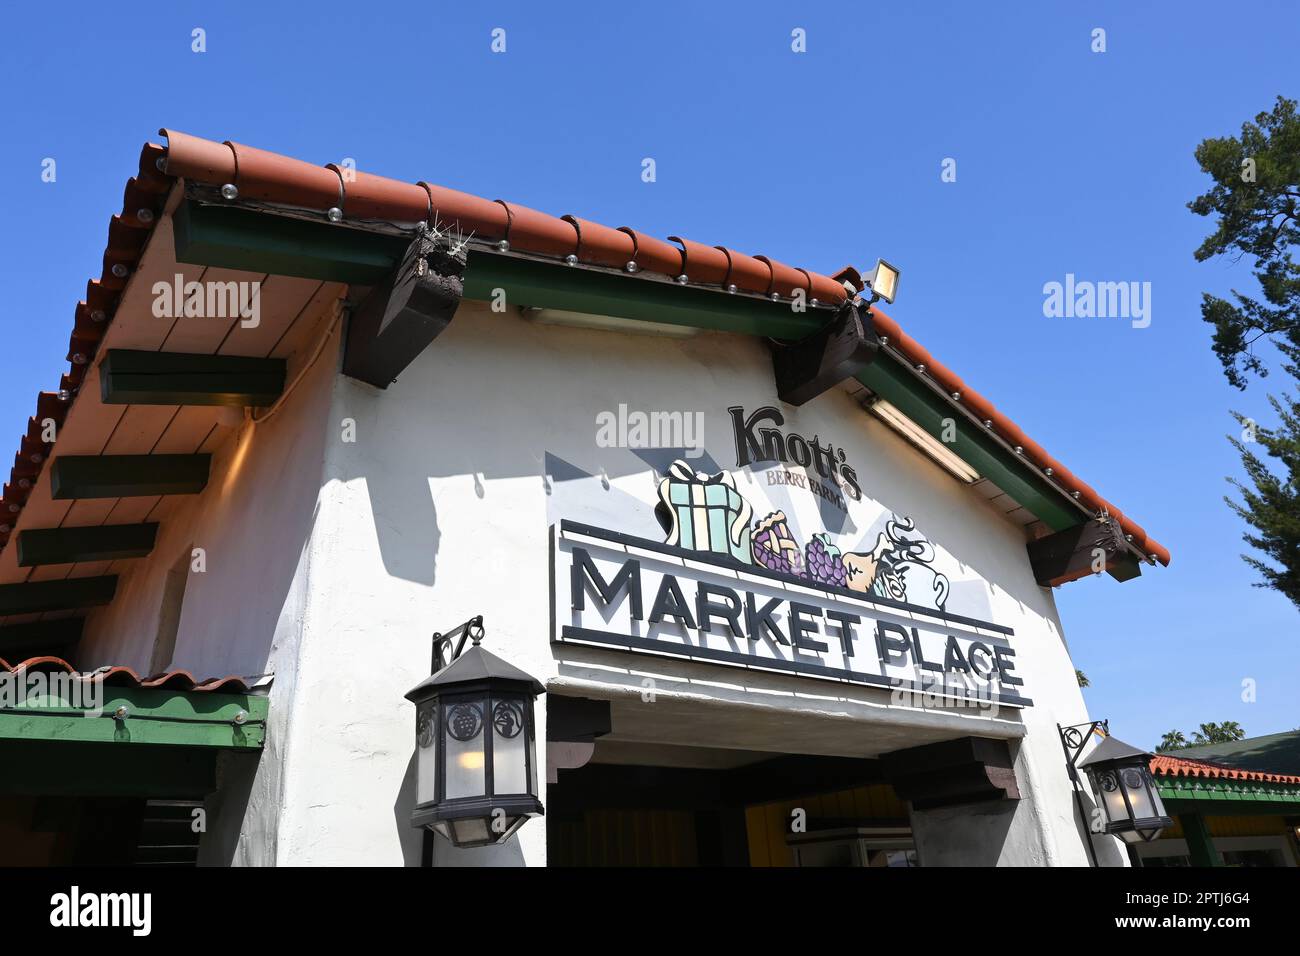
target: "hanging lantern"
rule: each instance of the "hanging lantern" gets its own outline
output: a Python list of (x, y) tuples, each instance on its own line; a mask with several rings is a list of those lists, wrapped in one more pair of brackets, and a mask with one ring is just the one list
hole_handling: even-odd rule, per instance
[(1167, 816), (1149, 768), (1151, 755), (1108, 735), (1077, 766), (1088, 774), (1098, 805), (1105, 816), (1105, 832), (1118, 836), (1130, 843), (1149, 842), (1155, 839), (1162, 830), (1172, 825), (1172, 820)]
[(417, 780), (413, 826), (430, 828), (462, 848), (503, 843), (530, 818), (545, 812), (538, 796), (534, 701), (545, 689), (536, 679), (478, 646), (483, 633), (480, 626), (473, 635), (473, 646), (405, 695), (416, 705)]

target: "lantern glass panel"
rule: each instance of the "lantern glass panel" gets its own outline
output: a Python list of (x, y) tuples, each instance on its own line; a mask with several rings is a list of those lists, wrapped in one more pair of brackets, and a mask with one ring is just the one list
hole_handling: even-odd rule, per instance
[(417, 745), (417, 776), (416, 803), (423, 804), (435, 802), (437, 798), (438, 753), (440, 729), (438, 725), (438, 704), (435, 699), (419, 705), (417, 709), (416, 727)]
[(1097, 778), (1097, 786), (1108, 824), (1127, 822), (1129, 818), (1129, 812), (1125, 802), (1122, 786), (1116, 771), (1107, 769), (1098, 773)]
[(490, 836), (487, 819), (476, 817), (456, 820), (451, 823), (455, 836), (454, 842), (460, 844), (479, 843), (490, 840)]
[(1129, 767), (1117, 771), (1127, 791), (1132, 808), (1132, 813), (1135, 820), (1149, 819), (1160, 815), (1159, 811), (1154, 804), (1151, 791), (1148, 787), (1146, 776), (1140, 768)]
[(494, 795), (511, 794), (521, 794), (527, 792), (527, 750), (526, 703), (521, 697), (496, 697), (492, 702), (492, 715), (493, 787)]
[(445, 702), (443, 714), (446, 749), (446, 779), (445, 800), (486, 795), (485, 738), (484, 701), (480, 699), (463, 699)]

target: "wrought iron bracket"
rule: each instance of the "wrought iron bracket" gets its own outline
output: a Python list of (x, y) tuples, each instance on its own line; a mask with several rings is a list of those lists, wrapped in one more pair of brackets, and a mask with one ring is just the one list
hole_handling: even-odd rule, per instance
[(485, 635), (482, 615), (478, 615), (444, 633), (436, 632), (432, 635), (433, 646), (432, 673), (435, 674), (458, 659), (463, 652), (467, 641), (471, 641), (476, 646), (480, 643)]
[[(1077, 764), (1088, 741), (1099, 728), (1104, 735), (1109, 736), (1108, 720), (1099, 720), (1076, 725), (1057, 726), (1073, 789), (1076, 804), (1083, 822), (1087, 825), (1088, 815), (1082, 799), (1082, 791)], [(1088, 826), (1088, 848), (1093, 867), (1099, 866), (1094, 844), (1092, 827)]]

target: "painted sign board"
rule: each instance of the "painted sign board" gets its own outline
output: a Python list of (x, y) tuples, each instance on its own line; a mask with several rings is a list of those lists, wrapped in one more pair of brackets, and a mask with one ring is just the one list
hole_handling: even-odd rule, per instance
[(551, 525), (553, 642), (595, 645), (629, 651), (1016, 707), (1030, 706), (1018, 668), (1011, 629), (987, 620), (988, 585), (935, 548), (912, 519), (887, 512), (867, 497), (844, 450), (783, 430), (780, 410), (730, 408), (728, 421), (735, 439), (737, 471), (676, 457), (659, 469), (653, 497), (630, 501), (623, 528), (571, 516), (582, 508), (558, 508)]

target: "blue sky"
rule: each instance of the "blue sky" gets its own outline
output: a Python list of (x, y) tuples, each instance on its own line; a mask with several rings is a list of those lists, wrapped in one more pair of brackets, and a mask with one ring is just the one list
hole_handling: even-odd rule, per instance
[[(893, 316), (936, 355), (1173, 551), (1174, 565), (1120, 586), (1108, 578), (1071, 584), (1056, 593), (1074, 657), (1091, 678), (1088, 706), (1121, 737), (1150, 747), (1164, 730), (1235, 718), (1252, 736), (1300, 727), (1294, 683), (1300, 672), (1297, 611), (1280, 596), (1252, 587), (1253, 572), (1239, 559), (1241, 524), (1221, 500), (1240, 465), (1226, 441), (1230, 407), (1270, 422), (1262, 385), (1240, 394), (1225, 384), (1198, 311), (1201, 292), (1254, 287), (1247, 264), (1196, 263), (1191, 254), (1209, 227), (1184, 206), (1207, 185), (1192, 156), (1202, 137), (1232, 133), (1281, 94), (1300, 96), (1295, 6), (1258, 2), (1247, 16), (1225, 16), (1219, 4), (938, 3), (722, 4), (584, 5), (403, 3), (322, 1), (311, 5), (196, 3), (98, 5), (64, 13), (43, 4), (9, 9), (1, 73), (7, 145), (0, 153), (9, 218), (1, 240), (6, 295), (0, 309), (0, 440), (15, 444), (39, 390), (57, 385), (77, 299), (100, 266), (107, 226), (143, 142), (164, 125), (219, 140), (228, 138), (322, 163), (353, 157), (360, 168), (408, 180), (423, 179), (544, 209), (724, 245), (827, 271), (888, 257), (904, 272)], [(1152, 324), (1141, 330), (1120, 319), (1045, 319), (1042, 286), (1068, 273), (1090, 280), (1151, 282)], [(57, 159), (57, 183), (40, 182), (43, 158)], [(790, 52), (792, 29), (807, 30), (807, 53)], [(194, 27), (207, 30), (207, 53), (190, 52)], [(507, 53), (490, 52), (490, 32), (505, 28)], [(641, 182), (642, 158), (656, 159), (657, 183)], [(940, 182), (943, 159), (957, 159), (957, 182)], [(1091, 53), (1090, 32), (1106, 29), (1107, 52)], [(1242, 680), (1257, 680), (1257, 701), (1242, 702)]]

